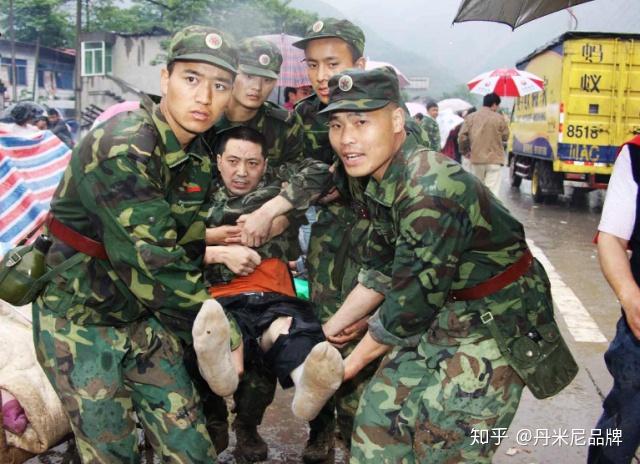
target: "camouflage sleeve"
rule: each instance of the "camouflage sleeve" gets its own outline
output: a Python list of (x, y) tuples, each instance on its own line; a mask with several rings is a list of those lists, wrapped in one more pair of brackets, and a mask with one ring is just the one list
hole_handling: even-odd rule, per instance
[[(400, 217), (398, 234), (391, 262), (391, 285), (385, 296), (385, 300), (370, 322), (371, 335), (379, 342), (394, 345), (414, 345), (418, 339), (428, 328), (440, 309), (446, 302), (451, 285), (456, 274), (461, 251), (466, 248), (471, 238), (472, 224), (467, 212), (456, 202), (447, 198), (422, 195), (411, 196), (406, 194), (399, 197), (396, 205), (398, 217)], [(405, 192), (412, 190), (410, 185)]]
[(165, 199), (159, 173), (151, 172), (148, 164), (140, 161), (146, 157), (134, 152), (136, 147), (125, 147), (130, 153), (105, 159), (79, 179), (77, 186), (80, 194), (87, 202), (96, 202), (90, 206), (100, 220), (102, 239), (114, 271), (140, 302), (152, 310), (184, 317), (195, 317), (203, 301), (210, 298), (206, 291), (200, 268), (202, 258), (195, 260), (189, 258), (183, 247), (177, 243), (177, 226), (171, 214), (171, 206)]
[(432, 149), (435, 151), (440, 152), (442, 148), (441, 144), (441, 140), (440, 131), (438, 123), (434, 121), (433, 138), (433, 143), (435, 148)]
[(469, 136), (469, 130), (470, 122), (468, 117), (463, 123), (458, 136), (458, 141), (459, 149), (460, 153), (464, 155), (468, 154), (471, 150)]
[(280, 174), (284, 180), (286, 179), (287, 184), (280, 194), (292, 204), (294, 210), (303, 211), (308, 209), (311, 204), (333, 185), (333, 178), (328, 165), (320, 161), (310, 158), (306, 158), (295, 164), (289, 164), (285, 167), (286, 171)]
[(283, 158), (285, 162), (284, 166), (288, 173), (287, 180), (288, 184), (280, 194), (291, 203), (296, 210), (306, 210), (315, 199), (319, 197), (321, 193), (328, 189), (331, 182), (331, 175), (328, 164), (304, 156), (304, 132), (302, 119), (296, 112), (290, 115), (296, 120), (287, 133), (287, 140), (284, 148), (285, 153)]

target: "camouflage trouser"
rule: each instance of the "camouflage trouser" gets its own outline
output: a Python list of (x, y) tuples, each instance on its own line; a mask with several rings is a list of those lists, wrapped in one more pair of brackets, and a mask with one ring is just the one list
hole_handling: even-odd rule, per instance
[[(323, 324), (337, 311), (346, 297), (356, 285), (369, 221), (360, 219), (348, 206), (332, 205), (320, 209), (317, 222), (313, 224), (308, 256), (310, 296), (318, 317)], [(355, 416), (360, 396), (377, 367), (377, 363), (373, 363), (364, 369), (353, 379), (343, 384), (333, 397), (310, 424), (311, 434), (317, 434), (323, 431), (333, 431), (336, 425), (336, 411), (338, 429), (347, 446), (349, 445)], [(344, 358), (350, 353), (360, 340), (355, 340), (340, 350)]]
[(378, 463), (407, 464), (416, 462), (433, 464), (454, 462), (489, 463), (496, 447), (495, 440), (482, 440), (480, 430), (508, 428), (515, 414), (523, 387), (522, 381), (506, 362), (493, 339), (452, 346), (439, 346), (428, 343), (424, 336), (417, 348), (396, 348), (382, 360), (380, 368), (365, 390), (358, 409), (351, 447), (351, 464)]
[(179, 339), (166, 330), (158, 320), (152, 317), (119, 327), (90, 325), (82, 326), (60, 317), (40, 305), (40, 299), (33, 304), (33, 321), (34, 341), (38, 360), (61, 400), (69, 417), (82, 461), (94, 463), (139, 463), (136, 417), (142, 424), (147, 438), (162, 461), (176, 463), (209, 463), (215, 461), (216, 454), (206, 429), (198, 395), (184, 366), (182, 349)]

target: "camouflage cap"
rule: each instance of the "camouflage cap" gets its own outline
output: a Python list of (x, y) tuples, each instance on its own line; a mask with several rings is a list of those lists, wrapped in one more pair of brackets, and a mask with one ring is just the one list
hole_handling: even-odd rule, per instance
[(345, 41), (356, 49), (362, 57), (364, 52), (365, 42), (365, 37), (362, 29), (351, 22), (347, 20), (339, 20), (335, 18), (326, 18), (316, 22), (308, 28), (303, 39), (293, 43), (294, 47), (305, 49), (309, 41), (324, 38), (339, 38)]
[(278, 47), (270, 42), (259, 37), (243, 39), (238, 48), (239, 64), (239, 69), (246, 74), (261, 76), (276, 79), (278, 78), (283, 59)]
[(349, 69), (333, 76), (329, 81), (330, 98), (328, 107), (318, 113), (324, 113), (336, 111), (369, 111), (379, 109), (393, 101), (402, 107), (404, 104), (400, 94), (398, 79), (396, 72), (392, 67), (386, 66), (369, 70)]
[(175, 61), (196, 61), (209, 63), (229, 71), (233, 73), (237, 73), (237, 52), (233, 43), (229, 36), (217, 30), (210, 27), (193, 25), (194, 26), (188, 26), (179, 31), (172, 37), (169, 48), (169, 52), (167, 62), (169, 64)]

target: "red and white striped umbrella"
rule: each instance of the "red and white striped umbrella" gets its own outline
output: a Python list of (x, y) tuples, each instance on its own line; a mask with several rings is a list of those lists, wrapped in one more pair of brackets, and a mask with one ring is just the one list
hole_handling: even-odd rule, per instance
[(478, 75), (467, 83), (469, 90), (473, 93), (484, 95), (494, 92), (500, 96), (511, 97), (518, 97), (541, 91), (545, 88), (543, 79), (531, 73), (522, 70), (501, 68)]

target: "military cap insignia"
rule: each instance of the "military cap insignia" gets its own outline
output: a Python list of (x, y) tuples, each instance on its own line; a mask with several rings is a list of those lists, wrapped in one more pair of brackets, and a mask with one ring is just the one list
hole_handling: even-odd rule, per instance
[(314, 23), (312, 27), (312, 31), (316, 33), (320, 32), (323, 29), (324, 25), (323, 21), (318, 21)]
[(339, 79), (338, 84), (339, 89), (343, 91), (343, 92), (347, 92), (351, 90), (353, 86), (353, 81), (350, 75), (344, 75)]
[(267, 54), (263, 54), (259, 56), (258, 60), (260, 64), (264, 66), (268, 66), (270, 64), (271, 60), (271, 59)]
[(222, 42), (223, 42), (222, 38), (219, 34), (215, 33), (209, 33), (205, 38), (205, 43), (209, 48), (214, 49), (218, 49), (222, 46)]

